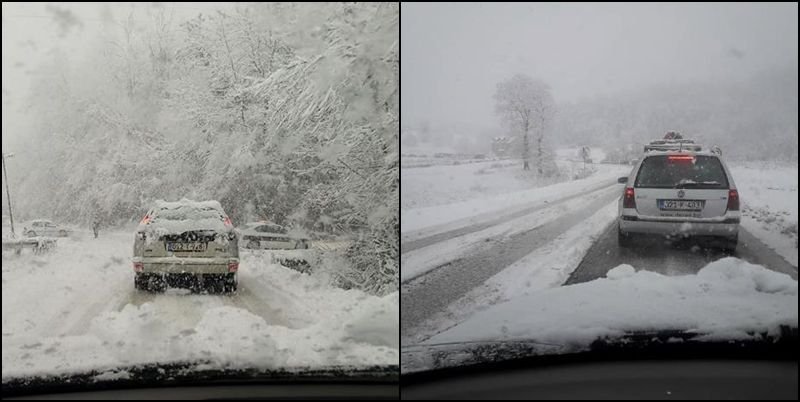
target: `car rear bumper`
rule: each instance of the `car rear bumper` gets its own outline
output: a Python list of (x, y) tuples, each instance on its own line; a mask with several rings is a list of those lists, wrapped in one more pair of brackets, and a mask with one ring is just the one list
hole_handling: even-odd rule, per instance
[(727, 223), (725, 222), (684, 222), (668, 221), (646, 220), (633, 220), (619, 219), (620, 228), (623, 232), (632, 233), (658, 234), (667, 236), (671, 235), (688, 236), (702, 236), (725, 237), (732, 238), (738, 236), (739, 226), (738, 222)]
[[(165, 257), (161, 258), (134, 258), (134, 263), (141, 263), (141, 267), (137, 272), (148, 273), (177, 274), (185, 273), (192, 274), (224, 274), (238, 271), (238, 266), (239, 260), (236, 258), (186, 258)], [(235, 263), (235, 269), (230, 268)]]

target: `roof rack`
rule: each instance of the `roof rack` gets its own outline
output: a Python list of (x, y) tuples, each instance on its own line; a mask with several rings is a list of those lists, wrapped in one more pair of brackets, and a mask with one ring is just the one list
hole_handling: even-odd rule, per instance
[(650, 144), (644, 145), (644, 152), (657, 151), (701, 151), (704, 147), (700, 144), (696, 144), (692, 139), (684, 139), (679, 133), (670, 131), (664, 137), (664, 139), (651, 141)]

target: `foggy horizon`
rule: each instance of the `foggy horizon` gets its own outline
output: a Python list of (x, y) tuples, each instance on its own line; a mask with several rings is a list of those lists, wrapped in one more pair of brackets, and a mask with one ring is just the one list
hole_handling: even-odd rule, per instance
[(424, 121), (438, 126), (471, 126), (477, 130), (499, 128), (492, 97), (498, 82), (519, 72), (540, 79), (549, 85), (557, 104), (580, 103), (606, 97), (627, 96), (649, 89), (672, 85), (737, 85), (759, 76), (797, 68), (797, 4), (791, 4), (578, 4), (462, 4), (457, 8), (434, 4), (403, 4), (401, 26), (403, 34), (401, 50), (405, 63), (401, 63), (403, 95), (401, 124), (415, 127)]

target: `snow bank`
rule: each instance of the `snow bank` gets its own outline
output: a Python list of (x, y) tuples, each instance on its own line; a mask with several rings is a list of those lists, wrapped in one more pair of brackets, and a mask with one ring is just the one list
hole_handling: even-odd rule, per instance
[(466, 321), (426, 341), (431, 344), (439, 343), (490, 340), (530, 340), (561, 345), (587, 345), (598, 337), (621, 335), (629, 331), (682, 330), (701, 334), (704, 338), (749, 339), (756, 332), (764, 331), (777, 336), (781, 325), (798, 326), (798, 283), (789, 276), (729, 256), (709, 264), (693, 275), (669, 276), (642, 270), (636, 272), (631, 266), (623, 264), (611, 270), (605, 278), (584, 283), (543, 290), (492, 306), (476, 314)]
[[(618, 177), (628, 174), (631, 168), (613, 165), (600, 165), (596, 174), (584, 179), (559, 183), (541, 187), (484, 197), (443, 205), (411, 209), (402, 209), (401, 214), (401, 231), (405, 240), (415, 232), (432, 230), (436, 227), (440, 227), (445, 231), (450, 226), (465, 226), (489, 218), (495, 218), (503, 214), (510, 213), (521, 209), (553, 202), (562, 198), (591, 191), (606, 186), (613, 185)], [(428, 188), (433, 189), (437, 188), (438, 184), (429, 183)], [(405, 187), (408, 182), (403, 181)]]

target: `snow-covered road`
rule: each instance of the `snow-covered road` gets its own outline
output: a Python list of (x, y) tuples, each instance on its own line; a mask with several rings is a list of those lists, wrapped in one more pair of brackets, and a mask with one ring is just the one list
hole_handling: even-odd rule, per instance
[[(401, 257), (402, 345), (418, 344), (469, 321), (483, 311), (558, 287), (604, 278), (610, 270), (622, 265), (668, 276), (695, 275), (705, 267), (725, 257), (722, 253), (697, 247), (644, 242), (641, 247), (625, 250), (618, 248), (614, 224), (621, 185), (608, 183), (608, 176), (626, 174), (630, 167), (618, 166), (584, 179), (460, 202), (453, 205), (436, 205), (406, 212), (406, 216), (417, 216), (403, 232), (403, 253)], [(776, 235), (765, 226), (755, 234), (751, 229), (754, 225), (743, 222), (739, 245), (734, 260), (742, 260), (787, 275), (790, 281), (797, 278), (796, 249), (770, 240)], [(769, 208), (768, 204), (754, 197), (744, 197), (758, 192), (764, 184), (742, 174), (743, 180), (737, 181), (742, 189), (744, 208)], [(796, 204), (796, 184), (789, 175), (776, 175), (767, 168), (758, 175), (774, 177), (768, 188), (789, 189), (780, 195)], [(796, 212), (787, 214), (776, 210), (775, 214), (789, 216), (787, 225), (796, 224)]]
[(130, 256), (132, 249), (131, 231), (102, 232), (97, 240), (86, 232), (78, 232), (74, 237), (61, 239), (56, 250), (44, 255), (3, 253), (2, 293), (3, 309), (3, 378), (40, 374), (74, 373), (89, 370), (112, 370), (116, 367), (138, 364), (201, 360), (220, 367), (252, 368), (399, 365), (398, 293), (379, 298), (357, 290), (345, 290), (330, 286), (324, 274), (303, 274), (271, 262), (268, 250), (242, 250), (238, 291), (231, 295), (199, 294), (180, 289), (170, 289), (161, 295), (134, 290)]
[[(571, 198), (548, 207), (555, 218), (548, 220), (543, 219), (535, 212), (531, 214), (532, 220), (521, 216), (512, 224), (516, 226), (513, 234), (507, 231), (495, 237), (486, 237), (484, 241), (475, 244), (465, 253), (433, 269), (425, 275), (403, 283), (401, 287), (403, 310), (401, 318), (401, 326), (404, 338), (414, 336), (416, 332), (415, 327), (436, 313), (442, 311), (449, 305), (505, 268), (558, 237), (572, 227), (587, 219), (599, 209), (618, 197), (619, 190), (612, 186), (597, 192), (586, 194), (578, 198)], [(431, 245), (432, 250), (437, 250), (437, 245)]]
[[(648, 267), (647, 270), (667, 275), (678, 275), (695, 274), (707, 264), (728, 256), (719, 249), (699, 247), (692, 242), (679, 242), (668, 244), (656, 237), (642, 237), (637, 244), (627, 248), (618, 248), (616, 227), (612, 224), (592, 246), (580, 264), (570, 276), (565, 285), (585, 282), (605, 277), (608, 271), (622, 264), (626, 264), (636, 267)], [(738, 258), (788, 275), (797, 280), (797, 269), (768, 247), (745, 228), (740, 228), (738, 246), (734, 256)]]

